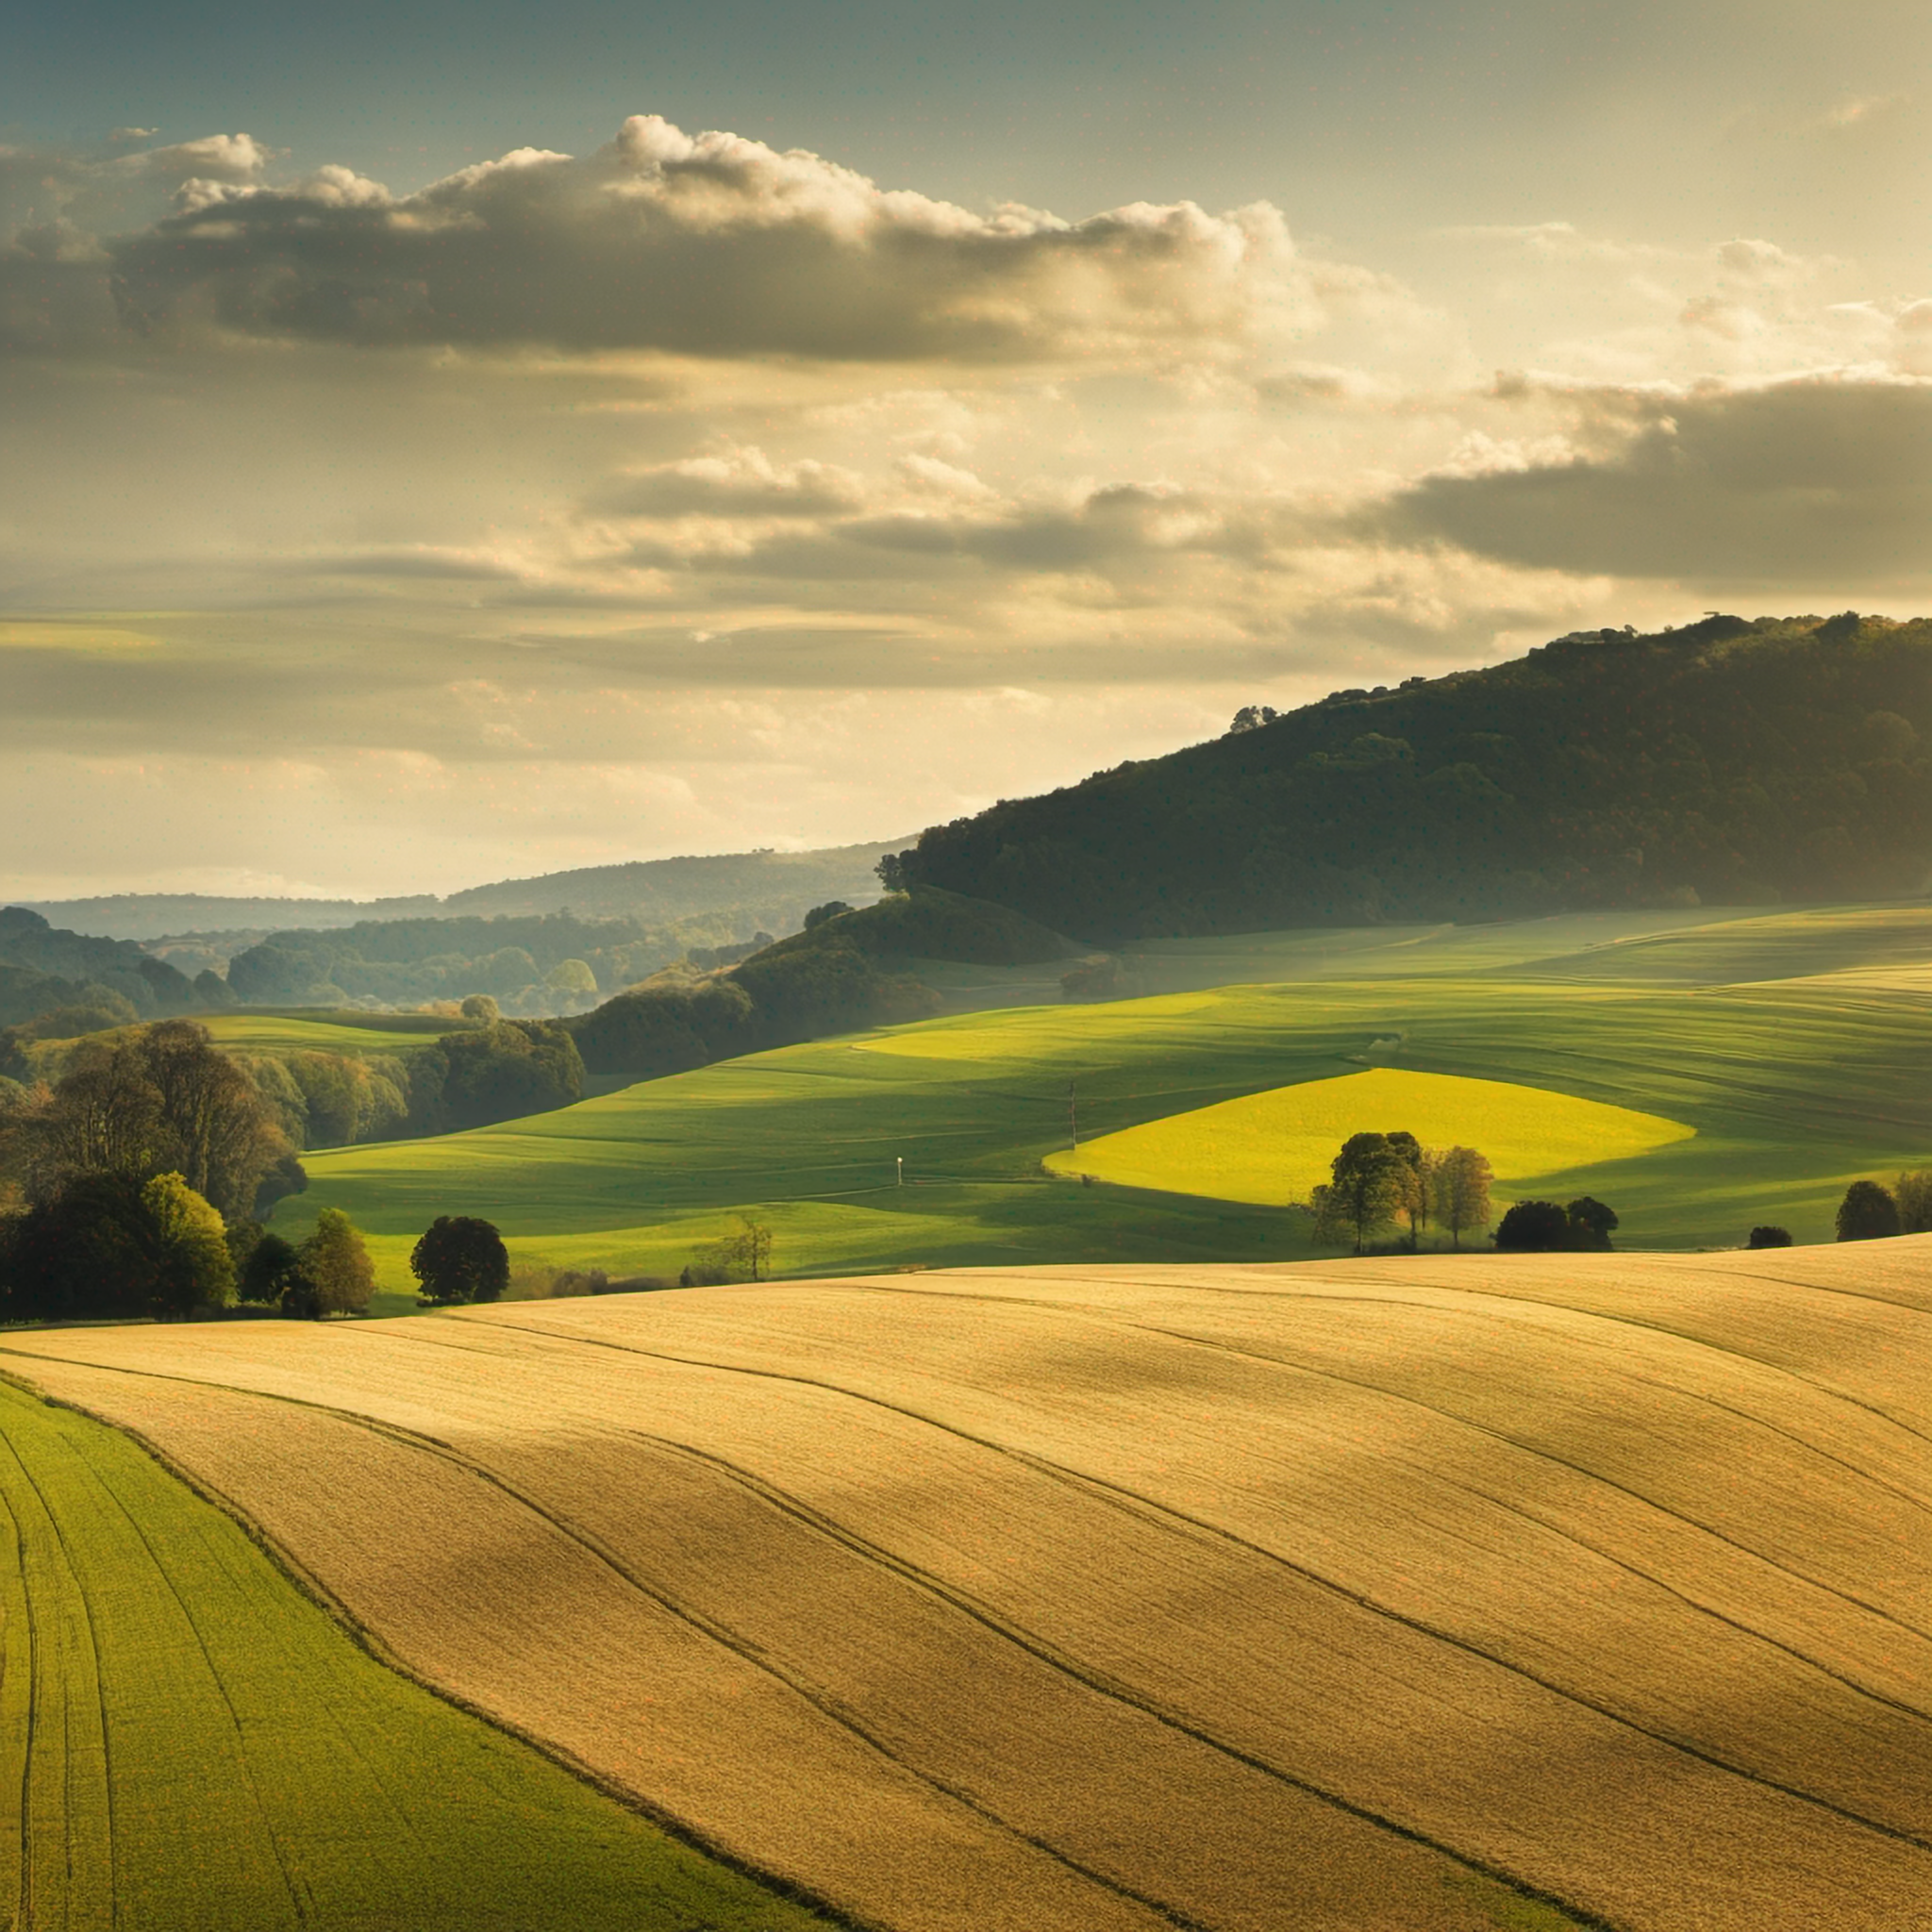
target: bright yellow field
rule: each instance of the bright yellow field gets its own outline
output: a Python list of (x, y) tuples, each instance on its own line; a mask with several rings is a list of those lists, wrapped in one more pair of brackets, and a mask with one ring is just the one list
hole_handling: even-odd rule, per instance
[(894, 1932), (1552, 1932), (1585, 1924), (1634, 1932), (1893, 1932), (1932, 1924), (1932, 1237), (1749, 1255), (1439, 1257), (1316, 1264), (967, 1271), (511, 1305), (391, 1323), (242, 1323), (10, 1333), (0, 1341), (5, 1372), (129, 1428), (247, 1518), (401, 1665), (746, 1864)]
[(1329, 1178), (1329, 1165), (1341, 1142), (1356, 1132), (1407, 1130), (1425, 1146), (1473, 1145), (1487, 1156), (1498, 1179), (1513, 1181), (1640, 1155), (1693, 1136), (1694, 1128), (1654, 1115), (1518, 1084), (1376, 1068), (1355, 1074), (1280, 1088), (1168, 1117), (1083, 1143), (1079, 1150), (1047, 1156), (1048, 1168), (1137, 1187), (1272, 1206), (1307, 1199), (1314, 1187)]

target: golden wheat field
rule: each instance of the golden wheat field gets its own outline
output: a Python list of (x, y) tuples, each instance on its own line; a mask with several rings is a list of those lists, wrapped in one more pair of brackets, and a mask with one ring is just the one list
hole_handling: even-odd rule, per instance
[(891, 1932), (1542, 1932), (1572, 1924), (1644, 1932), (1909, 1932), (1932, 1913), (1932, 1236), (1849, 1247), (1714, 1256), (1448, 1257), (1296, 1265), (967, 1271), (511, 1305), (413, 1321), (40, 1331), (5, 1338), (5, 1371), (130, 1430), (255, 1526), (394, 1662), (731, 1856)]

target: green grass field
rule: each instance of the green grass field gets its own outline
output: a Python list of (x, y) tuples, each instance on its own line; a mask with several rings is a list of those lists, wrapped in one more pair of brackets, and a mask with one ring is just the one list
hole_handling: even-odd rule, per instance
[(0, 1926), (29, 1932), (539, 1932), (607, 1927), (608, 1932), (797, 1932), (827, 1923), (686, 1847), (538, 1755), (378, 1664), (278, 1572), (239, 1527), (115, 1430), (0, 1383)]
[(219, 1045), (230, 1051), (265, 1055), (315, 1051), (347, 1055), (398, 1055), (469, 1024), (432, 1016), (283, 1013), (261, 1009), (244, 1009), (205, 1016), (200, 1020)]
[(1690, 1137), (1691, 1129), (1659, 1117), (1530, 1086), (1382, 1068), (1267, 1091), (1155, 1121), (1046, 1157), (1048, 1169), (1126, 1185), (1263, 1205), (1306, 1201), (1314, 1187), (1327, 1180), (1336, 1148), (1352, 1135), (1398, 1124), (1426, 1146), (1471, 1145), (1483, 1150), (1499, 1180), (1530, 1182), (1544, 1174), (1624, 1160)]
[[(1015, 1007), (781, 1050), (639, 1085), (563, 1110), (442, 1140), (351, 1148), (313, 1158), (310, 1191), (277, 1214), (299, 1232), (321, 1205), (342, 1206), (368, 1230), (387, 1286), (406, 1288), (408, 1248), (437, 1213), (478, 1213), (499, 1224), (520, 1260), (671, 1274), (745, 1209), (774, 1227), (775, 1267), (789, 1274), (1035, 1261), (1292, 1257), (1308, 1253), (1306, 1219), (1294, 1211), (1052, 1179), (1041, 1163), (1068, 1145), (1071, 1087), (1083, 1141), (1249, 1094), (1379, 1067), (1515, 1083), (1682, 1123), (1693, 1136), (1627, 1158), (1539, 1175), (1536, 1192), (1598, 1195), (1620, 1212), (1623, 1243), (1658, 1248), (1735, 1245), (1759, 1221), (1786, 1224), (1800, 1241), (1829, 1239), (1833, 1209), (1850, 1179), (1932, 1162), (1932, 1029), (1924, 994), (1858, 978), (1857, 968), (1932, 959), (1932, 909), (1883, 908), (1783, 915), (1607, 914), (1469, 928), (1254, 936), (1242, 941), (1167, 941), (1134, 956), (1137, 971), (1159, 965), (1177, 992), (1111, 1005)], [(1630, 973), (1626, 959), (1672, 944), (1695, 938), (1701, 982)], [(1275, 984), (1202, 985), (1238, 963), (1276, 974)], [(997, 974), (974, 968), (990, 1000)]]

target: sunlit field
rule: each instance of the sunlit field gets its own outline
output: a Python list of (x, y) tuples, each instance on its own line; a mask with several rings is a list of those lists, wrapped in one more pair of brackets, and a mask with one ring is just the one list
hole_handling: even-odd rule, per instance
[[(1069, 1149), (1074, 1119), (1082, 1143), (1229, 1101), (1377, 1069), (1502, 1083), (1675, 1123), (1689, 1134), (1613, 1158), (1583, 1145), (1569, 1167), (1535, 1173), (1536, 1192), (1606, 1199), (1621, 1216), (1620, 1242), (1649, 1247), (1732, 1246), (1759, 1222), (1787, 1225), (1800, 1241), (1826, 1239), (1847, 1181), (1932, 1162), (1932, 1032), (1925, 997), (1907, 984), (1846, 976), (1848, 969), (1932, 960), (1932, 911), (1891, 908), (1665, 925), (1626, 913), (1470, 928), (1163, 942), (1131, 963), (1197, 982), (1145, 1000), (1016, 1007), (779, 1050), (640, 1084), (563, 1110), (441, 1140), (348, 1148), (310, 1158), (311, 1188), (277, 1214), (298, 1231), (321, 1205), (341, 1205), (371, 1232), (386, 1283), (406, 1288), (408, 1248), (438, 1213), (478, 1213), (500, 1224), (519, 1260), (674, 1275), (695, 1249), (752, 1212), (774, 1230), (774, 1263), (784, 1274), (1045, 1261), (1291, 1257), (1309, 1253), (1307, 1219), (1293, 1210), (1074, 1181), (1043, 1165)], [(1198, 984), (1238, 965), (1283, 975), (1272, 983)], [(1383, 977), (1353, 980), (1336, 969), (1374, 958)], [(994, 970), (974, 969), (982, 999), (998, 993)], [(1436, 1137), (1483, 1141), (1481, 1127)]]
[[(23, 1932), (103, 1932), (154, 1925), (232, 1932), (795, 1932), (822, 1922), (692, 1850), (529, 1748), (381, 1665), (275, 1565), (243, 1529), (116, 1430), (0, 1384), (0, 1923)], [(305, 1439), (297, 1410), (269, 1415), (253, 1455), (286, 1471), (329, 1444)], [(483, 1651), (495, 1643), (464, 1586), (449, 1577), (444, 1609)], [(185, 1389), (169, 1441), (192, 1460), (196, 1397)], [(229, 1480), (245, 1488), (250, 1453), (231, 1437)], [(331, 1486), (361, 1479), (349, 1462), (313, 1462)]]
[(201, 1021), (221, 1047), (244, 1054), (276, 1054), (311, 1051), (349, 1055), (405, 1053), (469, 1024), (424, 1015), (379, 1015), (276, 1012), (246, 1009), (206, 1016)]
[(1048, 1169), (1134, 1186), (1272, 1206), (1307, 1200), (1311, 1189), (1326, 1179), (1337, 1146), (1356, 1132), (1404, 1129), (1427, 1147), (1472, 1146), (1485, 1153), (1498, 1180), (1514, 1181), (1629, 1159), (1690, 1137), (1694, 1130), (1676, 1122), (1546, 1090), (1491, 1080), (1380, 1069), (1270, 1091), (1152, 1122), (1046, 1157)]
[[(1932, 1642), (1925, 1638), (1932, 1237), (1761, 1255), (1428, 1256), (1279, 1267), (1095, 1267), (940, 1273), (511, 1304), (405, 1322), (123, 1326), (0, 1337), (8, 1372), (140, 1434), (254, 1524), (403, 1666), (728, 1855), (889, 1932), (1559, 1932), (1583, 1925), (1634, 1932), (1901, 1932), (1932, 1919)], [(609, 1925), (610, 1870), (555, 1824), (500, 1824), (526, 1786), (507, 1768), (495, 1794), (407, 1771), (351, 1657), (313, 1681), (255, 1650), (264, 1614), (330, 1633), (219, 1517), (226, 1568), (264, 1579), (244, 1601), (201, 1554), (192, 1496), (154, 1514), (152, 1465), (134, 1507), (183, 1554), (181, 1611), (112, 1510), (63, 1491), (54, 1511), (107, 1623), (111, 1750), (97, 1752), (92, 1653), (64, 1623), (42, 1678), (49, 1776), (70, 1748), (100, 1871), (105, 1796), (130, 1802), (113, 1829), (139, 1845), (162, 1771), (180, 1770), (183, 1829), (207, 1839), (212, 1881), (244, 1857), (275, 1906), (242, 1758), (215, 1699), (142, 1700), (157, 1644), (205, 1686), (184, 1619), (249, 1664), (242, 1719), (325, 1752), (266, 1761), (299, 1852), (331, 1874), (367, 1844), (408, 1885), (470, 1845), (451, 1817), (477, 1804), (476, 1883), (505, 1873), (504, 1915), (470, 1926)], [(322, 1692), (399, 1774), (384, 1807), (306, 1702)], [(779, 1932), (793, 1917), (760, 1914), (624, 1922)], [(461, 1923), (397, 1909), (393, 1932)]]

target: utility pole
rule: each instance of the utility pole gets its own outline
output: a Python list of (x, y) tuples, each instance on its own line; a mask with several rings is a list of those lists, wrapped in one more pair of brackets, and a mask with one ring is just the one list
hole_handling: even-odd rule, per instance
[(1077, 1154), (1078, 1144), (1076, 1082), (1070, 1078), (1068, 1091), (1070, 1135), (1072, 1151)]
[(904, 1187), (904, 1163), (903, 1157), (895, 1157), (896, 1174), (896, 1185)]

